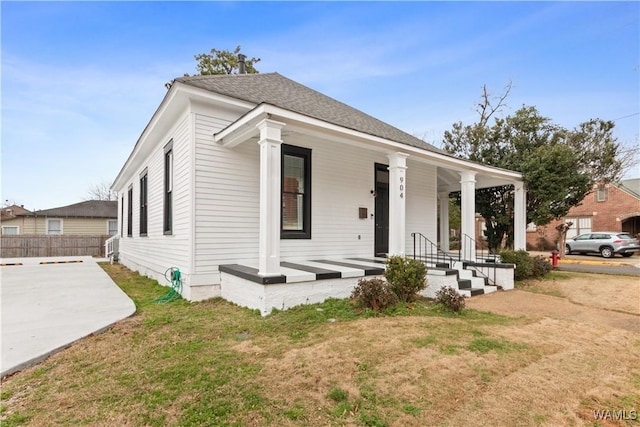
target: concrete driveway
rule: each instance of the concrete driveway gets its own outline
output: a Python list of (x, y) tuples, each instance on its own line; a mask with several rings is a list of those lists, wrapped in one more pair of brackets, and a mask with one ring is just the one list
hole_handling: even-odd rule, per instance
[(0, 259), (1, 297), (1, 333), (1, 349), (0, 378), (35, 364), (72, 343), (91, 334), (102, 332), (114, 323), (135, 313), (135, 304), (111, 279), (97, 263), (96, 258), (86, 257), (75, 257)]

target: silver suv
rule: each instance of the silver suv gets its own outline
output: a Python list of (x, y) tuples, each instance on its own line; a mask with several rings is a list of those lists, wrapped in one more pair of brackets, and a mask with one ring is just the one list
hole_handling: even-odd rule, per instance
[(628, 233), (622, 232), (594, 232), (590, 233), (582, 234), (567, 240), (565, 251), (566, 254), (578, 253), (582, 254), (591, 253), (600, 253), (603, 258), (610, 258), (618, 254), (624, 257), (628, 257), (632, 256), (634, 252), (640, 251), (640, 245), (639, 241)]

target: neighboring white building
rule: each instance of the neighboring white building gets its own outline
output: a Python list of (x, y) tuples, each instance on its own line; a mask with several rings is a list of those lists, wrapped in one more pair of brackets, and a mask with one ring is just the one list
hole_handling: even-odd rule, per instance
[[(178, 267), (183, 274), (183, 297), (194, 301), (225, 294), (222, 265), (261, 279), (262, 283), (304, 281), (305, 273), (295, 269), (303, 265), (321, 272), (319, 260), (369, 258), (382, 254), (413, 255), (412, 233), (420, 233), (436, 243), (439, 214), (441, 230), (448, 230), (448, 203), (436, 204), (439, 197), (448, 199), (449, 192), (462, 191), (462, 233), (473, 237), (475, 228), (474, 189), (506, 184), (516, 185), (515, 249), (525, 248), (525, 200), (521, 174), (461, 160), (383, 122), (276, 73), (181, 77), (175, 80), (113, 183), (119, 201), (119, 259), (124, 265), (166, 283), (162, 277), (168, 267)], [(474, 260), (474, 248), (465, 249), (464, 259)], [(443, 233), (442, 247), (448, 248), (448, 232)], [(342, 277), (347, 277), (349, 266), (343, 266)]]

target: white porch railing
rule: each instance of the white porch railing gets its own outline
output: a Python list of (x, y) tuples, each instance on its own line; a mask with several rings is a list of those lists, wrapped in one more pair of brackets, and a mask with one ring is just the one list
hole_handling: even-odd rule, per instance
[(117, 235), (115, 235), (105, 241), (105, 257), (110, 258), (111, 262), (118, 259), (119, 239)]

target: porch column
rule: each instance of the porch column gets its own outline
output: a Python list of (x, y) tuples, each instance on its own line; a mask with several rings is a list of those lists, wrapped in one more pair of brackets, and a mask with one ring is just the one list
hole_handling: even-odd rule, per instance
[(523, 182), (519, 182), (515, 184), (514, 205), (514, 250), (526, 250), (526, 191)]
[(463, 260), (475, 261), (476, 254), (475, 241), (475, 185), (476, 181), (475, 178), (476, 172), (469, 171), (460, 172), (461, 180), (461, 238), (460, 242)]
[(286, 124), (268, 119), (264, 119), (256, 126), (260, 131), (260, 139), (258, 143), (260, 147), (260, 192), (259, 225), (259, 267), (258, 276), (269, 276), (280, 275), (280, 223), (281, 191), (281, 128)]
[(406, 193), (406, 159), (410, 156), (404, 153), (396, 152), (388, 155), (389, 161), (389, 256), (404, 256), (406, 247), (406, 211), (405, 207)]
[(450, 248), (450, 241), (449, 208), (449, 192), (439, 192), (438, 195), (440, 203), (440, 207), (439, 211), (440, 217), (440, 248), (442, 251), (449, 252)]

